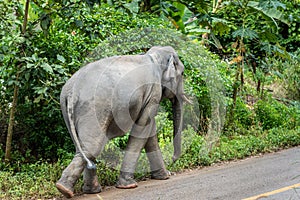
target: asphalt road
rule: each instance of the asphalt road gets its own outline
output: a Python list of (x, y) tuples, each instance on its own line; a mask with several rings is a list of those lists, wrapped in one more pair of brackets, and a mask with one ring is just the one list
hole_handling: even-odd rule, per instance
[(143, 199), (148, 200), (239, 200), (243, 199), (252, 200), (256, 199), (279, 200), (300, 200), (300, 147), (290, 149), (257, 157), (250, 158), (240, 161), (195, 170), (172, 176), (169, 180), (162, 181), (150, 180), (139, 183), (139, 187), (135, 189), (125, 190), (117, 189), (113, 188), (96, 195), (83, 195), (75, 199), (87, 199), (94, 200), (98, 199), (109, 200), (139, 200)]

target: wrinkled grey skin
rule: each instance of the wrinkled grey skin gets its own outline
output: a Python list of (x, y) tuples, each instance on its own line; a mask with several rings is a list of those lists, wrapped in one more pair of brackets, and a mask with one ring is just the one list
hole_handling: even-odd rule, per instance
[(138, 186), (133, 176), (141, 150), (145, 148), (150, 165), (152, 179), (167, 179), (169, 174), (164, 165), (162, 155), (158, 145), (155, 122), (154, 118), (157, 113), (160, 101), (164, 98), (170, 99), (173, 105), (174, 125), (174, 153), (173, 158), (174, 162), (181, 154), (182, 109), (183, 101), (187, 100), (183, 90), (183, 76), (184, 67), (173, 47), (151, 47), (147, 54), (130, 56), (117, 56), (104, 59), (91, 63), (77, 71), (67, 82), (64, 86), (61, 93), (61, 108), (65, 122), (76, 147), (76, 154), (68, 167), (64, 170), (61, 178), (56, 184), (57, 188), (67, 197), (72, 197), (74, 192), (74, 185), (84, 170), (84, 181), (83, 192), (88, 193), (97, 193), (101, 191), (93, 161), (101, 152), (108, 140), (122, 135), (131, 130), (122, 165), (117, 188), (133, 188)]

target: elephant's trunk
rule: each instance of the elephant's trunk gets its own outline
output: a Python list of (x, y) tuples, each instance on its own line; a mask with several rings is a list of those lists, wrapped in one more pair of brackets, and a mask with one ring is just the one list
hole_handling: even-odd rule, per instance
[(183, 102), (180, 96), (178, 100), (178, 96), (173, 99), (173, 118), (174, 136), (173, 142), (174, 148), (174, 153), (172, 159), (174, 163), (180, 156), (181, 152), (181, 138), (183, 113)]

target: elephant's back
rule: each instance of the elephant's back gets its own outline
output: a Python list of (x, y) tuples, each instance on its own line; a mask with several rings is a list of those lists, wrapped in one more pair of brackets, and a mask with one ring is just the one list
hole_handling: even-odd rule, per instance
[(90, 120), (93, 119), (108, 127), (111, 116), (119, 116), (118, 112), (122, 114), (120, 118), (130, 119), (131, 117), (128, 109), (139, 110), (143, 107), (143, 103), (149, 94), (149, 90), (151, 90), (151, 84), (160, 82), (153, 71), (152, 64), (148, 58), (144, 56), (116, 56), (109, 58), (103, 59), (89, 64), (77, 71), (66, 84), (65, 88), (69, 91), (72, 91), (74, 102), (74, 110), (77, 116), (85, 117)]

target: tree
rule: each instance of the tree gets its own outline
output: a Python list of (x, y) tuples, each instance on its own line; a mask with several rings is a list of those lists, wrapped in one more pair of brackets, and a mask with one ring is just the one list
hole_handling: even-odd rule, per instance
[(282, 59), (289, 59), (289, 55), (283, 46), (280, 45), (279, 40), (282, 37), (280, 33), (280, 27), (288, 25), (290, 22), (287, 17), (289, 13), (284, 13), (287, 5), (277, 0), (263, 1), (238, 0), (232, 1), (212, 0), (210, 1), (164, 1), (169, 4), (166, 13), (176, 27), (191, 38), (204, 44), (212, 51), (218, 54), (222, 59), (227, 60), (232, 66), (231, 70), (235, 70), (235, 80), (233, 86), (232, 93), (233, 105), (232, 103), (231, 115), (233, 118), (235, 105), (239, 91), (243, 91), (243, 86), (245, 82), (244, 70), (248, 70), (252, 71), (253, 79), (256, 83), (257, 93), (263, 96), (263, 91), (265, 76), (272, 70), (272, 66), (268, 61), (268, 57), (275, 56)]
[[(1, 1), (1, 18), (5, 22), (0, 25), (1, 40), (0, 45), (0, 59), (1, 63), (0, 78), (1, 97), (0, 102), (1, 127), (8, 122), (1, 119), (7, 119), (9, 111), (13, 108), (14, 114), (10, 121), (7, 148), (15, 147), (15, 151), (24, 156), (24, 161), (30, 161), (42, 157), (55, 160), (60, 148), (64, 147), (68, 151), (73, 151), (74, 147), (66, 129), (61, 115), (59, 101), (60, 90), (68, 78), (85, 63), (88, 56), (95, 47), (106, 38), (133, 27), (160, 26), (167, 24), (163, 20), (143, 15), (138, 16), (126, 11), (121, 11), (107, 4), (96, 4), (92, 6), (83, 1), (78, 2), (70, 1), (41, 1), (29, 1), (28, 18), (26, 32), (22, 35), (22, 27), (24, 16), (21, 1), (15, 1), (9, 2)], [(2, 145), (5, 146), (5, 141), (1, 140), (1, 149), (0, 153), (2, 156)], [(1, 139), (5, 135), (0, 131)]]
[[(6, 161), (10, 161), (11, 157), (11, 147), (13, 131), (15, 117), (15, 113), (17, 105), (18, 93), (19, 89), (18, 82), (20, 74), (20, 71), (18, 70), (22, 64), (20, 63), (17, 67), (16, 75), (15, 78), (15, 82), (13, 92), (13, 97), (12, 104), (10, 110), (9, 123), (8, 127), (6, 144), (5, 159)], [(26, 32), (27, 22), (28, 18), (28, 14), (29, 4), (30, 0), (26, 0), (25, 7), (23, 22), (22, 27), (21, 36), (24, 36)], [(15, 11), (14, 14), (19, 15), (18, 11), (17, 10), (13, 10)], [(19, 53), (22, 54), (22, 51)], [(16, 18), (12, 18), (15, 19), (16, 21)], [(18, 27), (13, 27), (16, 28)]]

